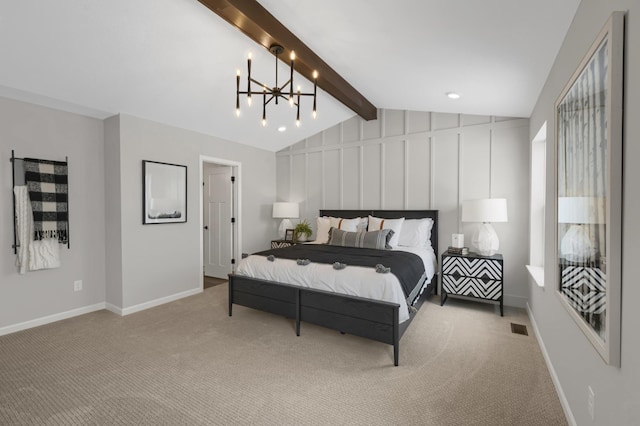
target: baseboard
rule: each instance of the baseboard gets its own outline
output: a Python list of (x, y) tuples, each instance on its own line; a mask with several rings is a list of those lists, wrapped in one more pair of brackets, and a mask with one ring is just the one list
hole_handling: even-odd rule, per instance
[(578, 426), (573, 415), (567, 399), (564, 393), (558, 377), (553, 366), (543, 341), (540, 335), (538, 327), (532, 312), (528, 303), (526, 303), (526, 308), (528, 316), (532, 325), (533, 330), (546, 363), (549, 372), (555, 388), (560, 400), (561, 405), (568, 423), (572, 426)]
[(62, 320), (85, 314), (104, 309), (106, 307), (104, 302), (95, 304), (47, 316), (0, 328), (0, 336), (28, 329)]
[(203, 291), (202, 287), (160, 298), (130, 307), (126, 308), (121, 308), (109, 303), (104, 302), (67, 311), (3, 327), (0, 327), (0, 336), (28, 329), (62, 320), (104, 309), (108, 310), (122, 316), (137, 312), (167, 303), (197, 294)]
[(129, 307), (123, 308), (119, 308), (115, 306), (110, 304), (106, 308), (113, 312), (117, 313), (124, 316), (147, 309), (167, 303), (187, 297), (203, 292), (203, 287), (193, 289), (189, 290), (153, 300)]
[(123, 312), (122, 308), (118, 307), (117, 306), (110, 303), (105, 303), (105, 309), (106, 309), (121, 316), (123, 315), (122, 310)]
[(505, 306), (507, 306), (521, 308), (525, 309), (527, 305), (528, 301), (528, 297), (517, 296), (506, 294), (504, 296), (503, 302)]

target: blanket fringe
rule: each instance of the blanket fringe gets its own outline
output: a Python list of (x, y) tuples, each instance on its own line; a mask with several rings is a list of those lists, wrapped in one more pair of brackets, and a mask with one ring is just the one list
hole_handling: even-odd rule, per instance
[(60, 244), (66, 244), (68, 240), (68, 232), (65, 230), (39, 230), (34, 232), (34, 240), (57, 239)]

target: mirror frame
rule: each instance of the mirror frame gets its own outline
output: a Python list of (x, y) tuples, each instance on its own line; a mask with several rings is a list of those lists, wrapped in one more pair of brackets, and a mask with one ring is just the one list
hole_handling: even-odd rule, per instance
[[(554, 106), (555, 122), (555, 222), (555, 291), (561, 303), (606, 363), (613, 366), (620, 366), (621, 283), (622, 227), (622, 156), (623, 92), (624, 12), (614, 12), (610, 17), (557, 99)], [(585, 69), (605, 41), (607, 45), (607, 64), (608, 70), (605, 82), (605, 105), (604, 118), (606, 122), (606, 181), (605, 222), (606, 267), (602, 268), (598, 265), (599, 272), (606, 275), (605, 298), (604, 333), (600, 334), (572, 305), (561, 291), (558, 208), (559, 192), (560, 147), (559, 128), (559, 108), (571, 90), (578, 82)]]

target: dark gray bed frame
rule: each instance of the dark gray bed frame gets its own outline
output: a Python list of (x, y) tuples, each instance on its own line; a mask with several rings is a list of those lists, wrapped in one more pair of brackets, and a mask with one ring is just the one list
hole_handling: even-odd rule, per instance
[[(293, 285), (229, 274), (229, 316), (232, 316), (232, 305), (237, 304), (295, 319), (296, 335), (300, 336), (300, 323), (303, 321), (392, 345), (394, 349), (394, 365), (399, 366), (399, 341), (413, 319), (417, 311), (410, 313), (410, 318), (403, 323), (399, 323), (399, 304), (301, 287)], [(407, 219), (432, 218), (434, 222), (431, 234), (431, 243), (437, 257), (438, 251), (438, 210), (320, 210), (320, 215), (347, 218), (372, 216), (390, 219), (403, 217)], [(422, 301), (437, 288), (437, 276), (434, 276), (423, 292)], [(415, 307), (419, 309), (421, 302)]]

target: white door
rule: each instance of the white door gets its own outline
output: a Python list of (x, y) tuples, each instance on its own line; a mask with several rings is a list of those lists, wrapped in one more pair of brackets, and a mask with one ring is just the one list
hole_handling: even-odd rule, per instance
[(204, 245), (204, 274), (211, 277), (224, 278), (231, 272), (232, 236), (231, 230), (232, 196), (232, 168), (228, 166), (207, 165), (204, 169)]

